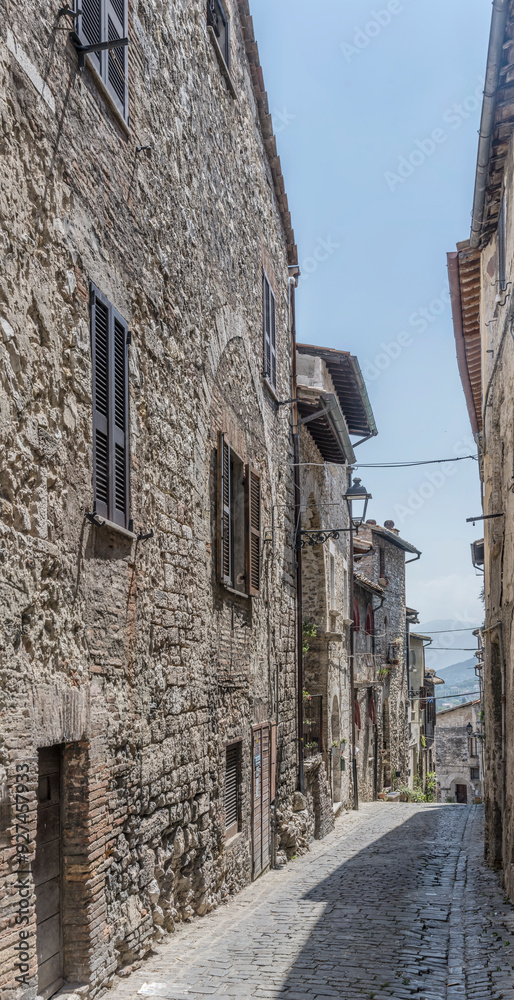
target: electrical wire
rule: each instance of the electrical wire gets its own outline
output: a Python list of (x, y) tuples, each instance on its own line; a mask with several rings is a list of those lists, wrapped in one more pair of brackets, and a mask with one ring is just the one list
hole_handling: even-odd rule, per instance
[(436, 464), (450, 463), (472, 459), (471, 460), (479, 461), (476, 455), (465, 456), (435, 460), (404, 462), (392, 463), (353, 463), (351, 468), (398, 468), (419, 466)]

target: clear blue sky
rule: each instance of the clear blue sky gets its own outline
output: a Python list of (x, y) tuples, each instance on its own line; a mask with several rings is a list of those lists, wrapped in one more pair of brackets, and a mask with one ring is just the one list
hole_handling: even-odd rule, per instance
[[(469, 235), (481, 103), (491, 12), (489, 0), (393, 0), (385, 4), (362, 0), (251, 0), (251, 7), (302, 268), (297, 300), (298, 340), (351, 351), (360, 359), (380, 435), (356, 451), (362, 463), (440, 458), (475, 452), (456, 362), (445, 255)], [(465, 518), (481, 512), (477, 464), (469, 461), (450, 468), (452, 473), (429, 482), (426, 468), (395, 471), (362, 469), (361, 478), (372, 494), (368, 517), (394, 520), (404, 536), (423, 551), (422, 560), (408, 569), (408, 602), (420, 611), (421, 620), (461, 618), (480, 624), (484, 609), (477, 599), (482, 583), (471, 565), (469, 543), (481, 535), (481, 524), (467, 526)]]

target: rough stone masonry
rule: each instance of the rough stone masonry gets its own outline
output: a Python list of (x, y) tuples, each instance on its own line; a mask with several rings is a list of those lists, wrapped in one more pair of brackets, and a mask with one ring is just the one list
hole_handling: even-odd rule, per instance
[[(204, 0), (113, 2), (108, 9), (125, 11), (129, 44), (126, 64), (90, 55), (82, 72), (69, 33), (74, 21), (55, 6), (0, 0), (1, 219), (0, 326), (0, 703), (1, 873), (0, 993), (7, 998), (36, 996), (41, 886), (54, 881), (50, 854), (59, 851), (62, 863), (58, 917), (63, 935), (55, 975), (88, 985), (91, 996), (119, 969), (130, 968), (174, 923), (206, 912), (253, 877), (256, 837), (252, 808), (253, 730), (278, 720), (276, 753), (277, 801), (288, 838), (306, 835), (292, 809), (297, 763), (295, 736), (295, 630), (290, 409), (276, 403), (291, 396), (289, 270), (296, 253), (247, 3), (230, 0), (229, 77), (207, 21)], [(111, 305), (127, 334), (130, 524), (124, 529), (91, 523), (84, 515), (93, 511), (92, 355), (90, 282)], [(219, 583), (218, 449), (220, 431), (261, 482), (260, 596), (247, 596), (244, 577), (232, 588)], [(276, 310), (276, 385), (263, 379), (263, 269), (274, 295)], [(224, 814), (226, 746), (239, 745), (237, 834), (226, 843)], [(61, 841), (46, 841), (36, 821), (45, 802), (63, 809)], [(112, 86), (126, 87), (127, 105), (121, 110)], [(40, 751), (58, 747), (57, 763)]]

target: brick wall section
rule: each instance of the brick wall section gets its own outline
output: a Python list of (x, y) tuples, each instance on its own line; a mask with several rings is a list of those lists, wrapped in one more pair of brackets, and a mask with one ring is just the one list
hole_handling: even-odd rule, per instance
[[(294, 246), (280, 175), (253, 91), (261, 75), (256, 54), (248, 66), (249, 23), (242, 34), (236, 3), (229, 3), (232, 22), (231, 72), (238, 98), (227, 92), (206, 28), (204, 2), (182, 0), (161, 10), (144, 2), (129, 4), (130, 128), (124, 127), (89, 69), (77, 73), (77, 57), (52, 9), (37, 11), (24, 0), (0, 0), (0, 76), (3, 179), (0, 207), (4, 266), (0, 277), (0, 587), (2, 854), (0, 993), (10, 1000), (22, 995), (13, 978), (14, 915), (17, 902), (12, 795), (17, 762), (29, 766), (30, 863), (34, 852), (37, 747), (64, 743), (65, 974), (89, 983), (93, 996), (116, 970), (136, 963), (174, 922), (206, 912), (250, 879), (251, 724), (276, 717), (275, 678), (279, 671), (278, 806), (291, 847), (299, 835), (292, 809), (297, 776), (295, 612), (290, 413), (279, 407), (262, 382), (262, 265), (273, 284), (277, 306), (278, 398), (291, 397), (288, 265)], [(154, 539), (136, 544), (118, 533), (94, 528), (83, 516), (92, 504), (91, 371), (88, 288), (91, 279), (130, 323), (130, 479), (135, 528), (154, 529)], [(263, 548), (263, 585), (260, 599), (241, 599), (218, 586), (215, 570), (214, 477), (217, 431), (225, 429), (237, 438), (262, 475), (263, 527), (274, 532)], [(240, 837), (225, 849), (223, 815), (225, 740), (242, 738), (242, 828)], [(30, 897), (30, 990), (35, 990), (34, 897)], [(152, 151), (135, 151), (151, 141)]]

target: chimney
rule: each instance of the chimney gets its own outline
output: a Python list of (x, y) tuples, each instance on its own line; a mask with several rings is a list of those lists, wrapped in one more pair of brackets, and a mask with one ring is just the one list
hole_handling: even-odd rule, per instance
[(366, 522), (366, 524), (372, 526), (376, 526), (377, 524), (376, 520), (368, 519)]
[(395, 522), (391, 520), (386, 520), (384, 523), (384, 527), (388, 530), (392, 532), (396, 535), (399, 535), (399, 529), (395, 528)]

